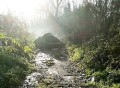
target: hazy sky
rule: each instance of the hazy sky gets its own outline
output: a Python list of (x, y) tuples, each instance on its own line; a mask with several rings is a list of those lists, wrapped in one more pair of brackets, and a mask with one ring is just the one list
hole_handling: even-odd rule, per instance
[[(42, 19), (45, 14), (41, 12), (46, 8), (49, 8), (50, 9), (48, 5), (49, 4), (51, 3), (49, 1), (51, 0), (0, 0), (0, 14), (11, 12), (13, 14), (21, 18), (27, 20), (25, 21), (31, 22), (31, 20), (38, 19), (38, 17), (42, 16)], [(41, 29), (34, 27), (33, 29), (30, 25), (29, 31), (30, 29), (32, 33), (33, 31), (38, 37), (40, 34), (44, 34), (46, 31), (46, 33), (50, 31), (49, 29)], [(83, 1), (81, 0), (74, 0), (73, 1), (77, 1), (78, 4), (78, 2), (80, 3)], [(73, 2), (71, 1), (73, 0), (68, 0), (71, 2)], [(32, 25), (33, 27), (33, 24)]]
[(27, 18), (25, 19), (30, 19), (36, 15), (37, 15), (38, 12), (39, 14), (39, 9), (44, 7), (46, 5), (47, 1), (48, 0), (0, 0), (0, 13), (5, 13), (9, 11), (10, 12), (11, 12), (16, 15), (20, 17)]
[[(5, 13), (9, 11), (10, 12), (11, 12), (16, 15), (20, 17), (22, 17), (26, 19), (31, 19), (38, 16), (40, 13), (40, 9), (45, 9), (43, 8), (47, 7), (48, 1), (50, 0), (0, 0), (0, 13)], [(76, 0), (77, 1), (82, 2), (82, 0)], [(71, 1), (73, 1), (71, 0), (69, 0)], [(74, 2), (75, 0), (73, 0)]]

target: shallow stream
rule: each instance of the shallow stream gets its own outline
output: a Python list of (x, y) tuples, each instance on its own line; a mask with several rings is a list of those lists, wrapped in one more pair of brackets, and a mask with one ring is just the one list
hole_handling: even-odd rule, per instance
[[(60, 60), (59, 60), (55, 58), (50, 54), (41, 52), (39, 52), (36, 57), (34, 61), (36, 65), (37, 71), (32, 73), (26, 77), (25, 82), (24, 80), (22, 87), (20, 88), (37, 88), (37, 86), (41, 81), (42, 80), (48, 79), (47, 80), (51, 77), (52, 77), (53, 83), (52, 81), (53, 85), (54, 86), (56, 85), (56, 82), (58, 84), (57, 87), (54, 87), (52, 88), (62, 88), (66, 87), (65, 88), (69, 86), (72, 88), (73, 88), (77, 85), (79, 86), (84, 80), (80, 79), (83, 78), (84, 74), (80, 74), (80, 73), (76, 75), (75, 73), (74, 75), (75, 70), (74, 70), (75, 68), (74, 67), (70, 67), (70, 63), (71, 65), (70, 61), (68, 61), (66, 57), (61, 57), (64, 59)], [(53, 64), (50, 66), (49, 67), (46, 63), (46, 61), (52, 61)], [(77, 80), (77, 83), (76, 82)]]

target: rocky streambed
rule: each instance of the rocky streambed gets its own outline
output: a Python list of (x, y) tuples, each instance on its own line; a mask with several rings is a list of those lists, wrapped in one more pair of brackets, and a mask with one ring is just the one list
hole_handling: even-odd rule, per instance
[[(54, 57), (54, 56), (51, 55), (51, 53), (41, 52), (39, 52), (35, 59), (35, 61), (34, 61), (36, 65), (37, 71), (32, 73), (26, 77), (26, 79), (23, 84), (20, 88), (88, 88), (83, 86), (85, 82), (88, 79), (84, 79), (85, 74), (83, 74), (85, 73), (81, 71), (83, 70), (78, 70), (74, 64), (69, 61), (65, 55), (62, 55), (59, 59)], [(59, 50), (57, 49), (52, 50), (56, 52)]]

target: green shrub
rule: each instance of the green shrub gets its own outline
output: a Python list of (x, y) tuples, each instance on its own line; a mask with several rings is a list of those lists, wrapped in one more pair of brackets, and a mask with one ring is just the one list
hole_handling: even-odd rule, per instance
[(0, 57), (0, 80), (1, 78), (0, 83), (0, 87), (3, 88), (9, 88), (7, 87), (11, 88), (15, 88), (19, 86), (22, 82), (24, 79), (26, 75), (27, 73), (28, 75), (29, 69), (29, 65), (24, 58), (17, 57), (10, 55), (6, 54), (2, 54), (1, 52)]
[(87, 86), (89, 88), (96, 88), (95, 82), (89, 82), (84, 85)]
[(31, 44), (27, 43), (29, 44), (24, 44), (24, 42), (22, 40), (9, 37), (6, 36), (2, 33), (0, 33), (1, 37), (0, 35), (0, 41), (2, 41), (2, 46), (0, 46), (0, 51), (4, 53), (14, 54), (15, 55), (26, 58), (27, 59), (32, 59), (33, 57), (33, 50), (34, 46), (31, 42)]
[[(98, 35), (89, 41), (85, 43), (80, 46), (76, 45), (69, 46), (68, 48), (69, 56), (72, 58), (70, 59), (74, 61), (78, 60), (78, 63), (82, 64), (83, 68), (85, 68), (86, 77), (90, 77), (91, 75), (95, 76), (95, 80), (98, 86), (95, 87), (100, 88), (119, 88), (118, 82), (119, 84), (120, 82), (120, 70), (119, 72), (120, 64), (120, 55), (119, 57), (120, 51), (119, 53), (120, 47), (120, 35), (116, 35), (111, 37), (112, 38), (107, 39), (102, 35)], [(81, 59), (81, 50), (85, 51), (84, 52)], [(102, 83), (99, 83), (100, 82)]]
[(30, 41), (30, 33), (27, 32), (25, 23), (15, 17), (14, 17), (10, 14), (6, 15), (0, 15), (0, 88), (18, 88), (18, 87), (22, 82), (25, 78), (26, 75), (31, 72), (32, 68), (31, 69), (32, 65), (27, 61), (33, 59), (34, 54), (33, 49), (34, 49), (34, 45), (33, 44), (31, 39)]
[(111, 88), (120, 88), (120, 84), (113, 84)]
[(79, 61), (82, 57), (83, 59), (84, 53), (83, 49), (77, 46), (73, 45), (69, 46), (67, 46), (68, 54), (69, 52), (69, 57), (71, 61)]
[(0, 83), (0, 87), (5, 88), (17, 88), (25, 78), (25, 77), (32, 69), (30, 68), (30, 64), (28, 62), (28, 58), (29, 60), (33, 58), (33, 46), (26, 44), (23, 43), (22, 40), (18, 39), (13, 39), (15, 38), (8, 37), (1, 33), (0, 36), (1, 34), (0, 39), (1, 42), (2, 40), (2, 45), (0, 47), (0, 80), (1, 78)]
[(102, 80), (106, 81), (107, 79), (107, 73), (105, 71), (101, 72), (100, 71), (98, 72), (93, 73), (93, 76), (95, 76), (95, 79), (98, 83), (101, 79)]

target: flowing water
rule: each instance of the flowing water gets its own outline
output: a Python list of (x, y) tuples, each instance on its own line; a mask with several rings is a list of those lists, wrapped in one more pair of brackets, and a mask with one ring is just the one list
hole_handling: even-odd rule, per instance
[[(68, 61), (66, 57), (64, 58), (65, 57), (61, 57), (64, 59), (60, 60), (59, 60), (53, 57), (51, 54), (47, 53), (40, 52), (40, 54), (39, 52), (35, 59), (35, 63), (36, 65), (37, 71), (32, 73), (26, 77), (26, 79), (23, 84), (21, 88), (37, 88), (36, 85), (42, 81), (40, 80), (47, 79), (50, 77), (52, 77), (52, 81), (53, 80), (57, 83), (59, 83), (59, 87), (63, 88), (64, 88), (63, 84), (64, 85), (70, 86), (73, 88), (75, 87), (72, 87), (73, 86), (77, 85), (75, 81), (76, 81), (77, 78), (78, 84), (78, 85), (83, 81), (81, 80), (79, 84), (79, 80), (82, 78), (81, 74), (78, 74), (76, 78), (76, 76), (77, 75), (73, 75), (74, 69), (73, 67), (72, 70), (70, 68), (70, 63), (71, 65), (70, 61)], [(52, 66), (48, 66), (46, 63), (46, 61), (52, 61), (54, 64)], [(54, 87), (57, 88), (58, 88), (58, 87)], [(69, 71), (70, 69), (71, 71)]]

